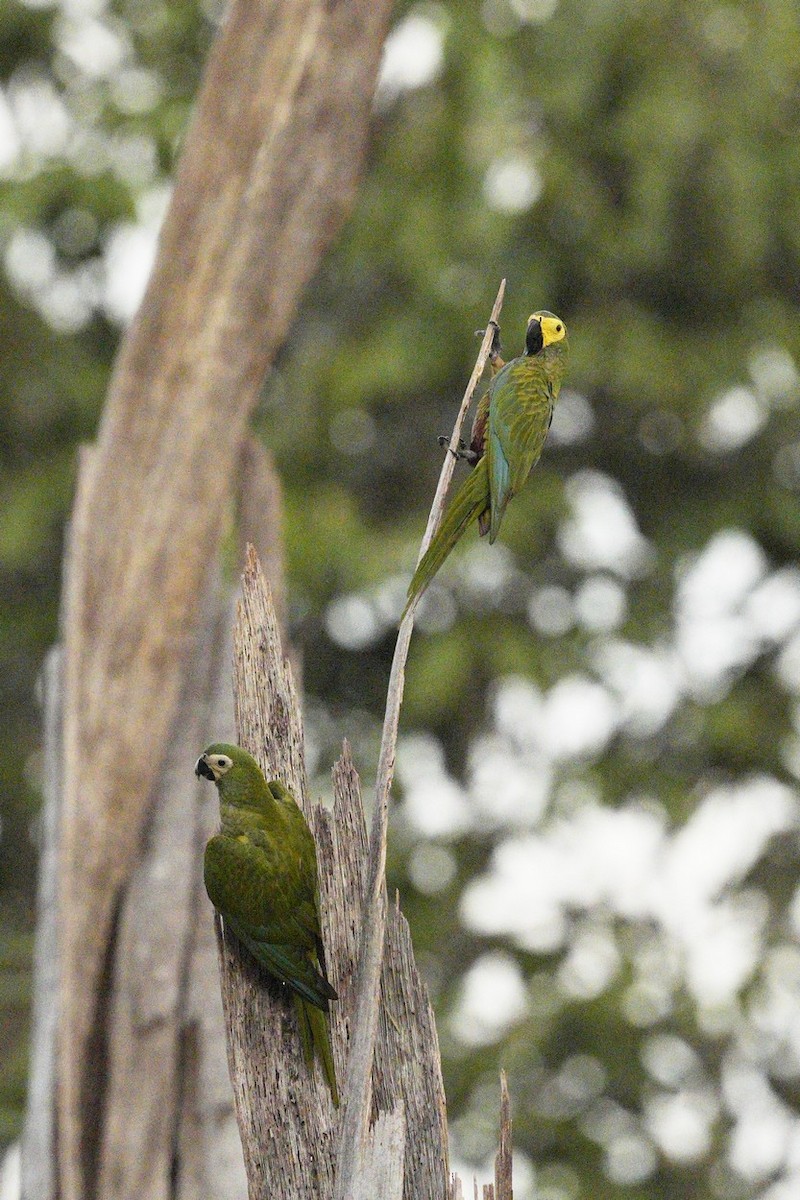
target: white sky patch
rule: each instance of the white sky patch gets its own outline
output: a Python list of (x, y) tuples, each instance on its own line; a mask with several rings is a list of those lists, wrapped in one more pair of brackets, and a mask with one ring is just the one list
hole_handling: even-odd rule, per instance
[[(635, 1027), (646, 1028), (656, 1026), (670, 1015), (673, 1009), (673, 995), (683, 983), (683, 966), (681, 953), (674, 939), (666, 937), (658, 930), (648, 931), (644, 945), (635, 945), (632, 956), (634, 978), (622, 997), (622, 1009), (628, 1021)], [(640, 927), (637, 934), (643, 935)]]
[(647, 1039), (642, 1049), (642, 1062), (649, 1075), (658, 1083), (665, 1087), (676, 1088), (701, 1077), (703, 1072), (701, 1060), (695, 1050), (683, 1039), (674, 1034), (658, 1033)]
[(368, 598), (356, 593), (335, 598), (327, 607), (324, 620), (327, 633), (333, 642), (347, 650), (358, 651), (374, 643), (381, 634), (384, 627), (375, 607)]
[(679, 616), (716, 616), (734, 611), (744, 601), (751, 590), (763, 577), (766, 571), (766, 556), (756, 541), (748, 534), (739, 530), (725, 530), (713, 536), (702, 551), (683, 568), (678, 585), (676, 600)]
[(545, 697), (542, 715), (541, 736), (543, 750), (555, 761), (579, 760), (600, 754), (616, 731), (619, 716), (616, 704), (607, 690), (599, 684), (583, 676), (571, 675), (560, 679)]
[(114, 74), (110, 82), (111, 94), (114, 102), (121, 111), (131, 114), (138, 114), (151, 111), (159, 101), (163, 93), (162, 81), (155, 71), (139, 66), (129, 65)]
[(138, 224), (119, 224), (109, 238), (104, 255), (106, 279), (104, 294), (104, 307), (111, 318), (123, 324), (129, 322), (136, 313), (145, 291), (155, 258), (159, 233), (171, 196), (171, 188), (157, 185), (144, 192), (137, 201)]
[(742, 616), (730, 616), (696, 620), (680, 623), (676, 631), (676, 647), (690, 684), (690, 689), (701, 702), (714, 702), (724, 695), (736, 674), (751, 663), (759, 652), (759, 640), (756, 633)]
[(117, 72), (130, 52), (130, 48), (126, 37), (102, 21), (86, 16), (79, 18), (66, 16), (57, 22), (55, 36), (59, 49), (80, 71), (83, 75), (91, 79), (108, 79)]
[(683, 1162), (692, 1162), (704, 1157), (710, 1146), (714, 1123), (718, 1115), (718, 1105), (710, 1089), (680, 1091), (676, 1093), (659, 1092), (645, 1103), (645, 1125), (653, 1139), (665, 1155), (674, 1161)]
[(783, 408), (797, 402), (800, 385), (800, 375), (792, 355), (785, 348), (777, 346), (762, 347), (751, 355), (748, 365), (751, 377), (758, 391), (773, 408)]
[(548, 444), (553, 445), (573, 445), (581, 443), (591, 435), (596, 423), (594, 412), (588, 399), (582, 394), (567, 388), (562, 388), (554, 412), (552, 424), (548, 436)]
[(66, 106), (50, 80), (24, 72), (18, 72), (12, 79), (8, 87), (7, 95), (19, 142), (21, 153), (37, 157), (49, 158), (64, 155), (74, 131), (74, 124)]
[(736, 1120), (729, 1142), (728, 1158), (734, 1169), (746, 1179), (756, 1182), (764, 1181), (783, 1167), (791, 1150), (797, 1126), (796, 1118), (774, 1093), (762, 1072), (753, 1065), (734, 1058), (724, 1065), (722, 1073), (723, 1095)]
[(444, 31), (432, 17), (419, 12), (412, 12), (389, 33), (383, 48), (383, 56), (377, 81), (376, 98), (379, 105), (389, 105), (401, 92), (415, 90), (430, 84), (439, 74), (444, 60)]
[(513, 554), (508, 547), (498, 542), (491, 546), (484, 540), (471, 543), (457, 565), (461, 583), (470, 598), (484, 605), (496, 605), (515, 582), (524, 578), (516, 566)]
[(495, 849), (489, 874), (471, 883), (463, 893), (462, 910), (466, 923), (478, 931), (492, 934), (507, 932), (526, 948), (557, 948), (565, 937), (567, 911), (591, 909), (604, 902), (623, 915), (644, 916), (652, 910), (652, 900), (648, 900), (663, 839), (663, 822), (650, 812), (631, 809), (617, 811), (594, 806), (579, 810), (572, 818), (555, 820), (544, 833), (506, 840)]
[(5, 266), (8, 277), (15, 290), (24, 295), (31, 295), (48, 286), (55, 277), (55, 250), (49, 239), (40, 231), (23, 227), (19, 227), (12, 234), (5, 249)]
[(611, 570), (625, 579), (640, 575), (649, 566), (653, 553), (651, 546), (638, 530), (634, 515), (617, 482), (597, 471), (583, 470), (575, 474), (565, 486), (572, 513), (558, 531), (559, 546), (567, 559), (578, 567), (589, 570)]
[(445, 759), (442, 745), (433, 735), (426, 733), (415, 733), (402, 736), (398, 742), (396, 758), (396, 773), (399, 780), (405, 788), (412, 783), (417, 776), (439, 776), (445, 772)]
[(442, 748), (438, 740), (427, 734), (414, 734), (400, 739), (398, 744), (396, 770), (398, 779), (403, 787), (405, 816), (415, 831), (426, 837), (446, 838), (458, 835), (471, 827), (472, 817), (466, 792), (447, 772)]
[[(779, 1064), (780, 1073), (786, 1077), (796, 1077), (800, 1072), (800, 948), (796, 943), (783, 943), (769, 949), (762, 961), (758, 988), (753, 990), (749, 1007), (749, 1018), (767, 1045), (771, 1064)], [(792, 924), (795, 938), (798, 930), (796, 917), (797, 901), (797, 896), (792, 905)]]
[(698, 439), (701, 445), (712, 452), (723, 453), (740, 448), (753, 438), (765, 424), (768, 416), (768, 408), (762, 398), (750, 388), (738, 385), (724, 393), (714, 401), (706, 413), (698, 433)]
[(462, 980), (460, 997), (450, 1019), (452, 1031), (462, 1043), (474, 1046), (491, 1044), (499, 1040), (509, 1027), (525, 1015), (527, 1007), (527, 997), (525, 985), (520, 968), (510, 956), (498, 953), (482, 955), (470, 968)]
[(445, 889), (454, 879), (457, 868), (454, 856), (445, 848), (439, 845), (423, 842), (415, 848), (409, 858), (408, 869), (410, 878), (417, 890), (428, 895), (433, 895)]
[(509, 154), (494, 159), (489, 166), (484, 177), (483, 190), (487, 204), (491, 209), (508, 214), (514, 214), (527, 211), (535, 204), (541, 194), (543, 183), (539, 170), (530, 156), (523, 154)]
[(19, 1142), (11, 1144), (0, 1161), (0, 1200), (17, 1200), (21, 1193), (22, 1170), (21, 1165), (21, 1147)]
[(611, 1181), (626, 1186), (641, 1183), (655, 1172), (658, 1162), (655, 1150), (650, 1142), (639, 1133), (623, 1133), (611, 1139), (605, 1147), (604, 1171)]
[(111, 319), (126, 325), (134, 316), (144, 295), (155, 257), (157, 234), (140, 226), (125, 224), (118, 226), (110, 236), (105, 250), (106, 284), (104, 298), (104, 306)]
[(470, 746), (469, 764), (469, 792), (472, 805), (479, 817), (481, 826), (510, 824), (523, 828), (537, 824), (546, 808), (552, 784), (552, 770), (550, 762), (545, 756), (529, 751), (523, 754), (515, 753), (505, 740), (495, 735), (484, 735)]
[(593, 665), (619, 705), (621, 723), (636, 735), (648, 736), (660, 729), (673, 713), (680, 699), (683, 676), (674, 654), (665, 648), (652, 648), (614, 639), (608, 639), (598, 643), (592, 655)]
[(560, 585), (546, 585), (533, 591), (527, 609), (528, 619), (531, 625), (537, 632), (546, 637), (562, 636), (572, 628), (575, 622), (573, 603), (569, 591)]
[(343, 409), (333, 415), (329, 429), (329, 435), (331, 443), (335, 450), (348, 456), (358, 456), (365, 453), (373, 447), (377, 440), (377, 428), (373, 417), (366, 409), (354, 406)]
[[(774, 836), (796, 830), (800, 824), (800, 802), (794, 790), (769, 777), (759, 777), (709, 793), (683, 828), (668, 835), (662, 815), (647, 808), (608, 809), (592, 804), (550, 821), (544, 830), (504, 841), (495, 849), (488, 872), (468, 886), (461, 901), (464, 923), (482, 934), (507, 934), (523, 948), (557, 950), (567, 937), (570, 915), (603, 906), (618, 916), (635, 921), (652, 920), (662, 931), (657, 954), (659, 971), (666, 971), (667, 947), (672, 944), (683, 968), (689, 989), (699, 1004), (709, 1007), (729, 1004), (750, 977), (761, 955), (768, 904), (758, 891), (729, 892), (742, 882)], [(643, 965), (645, 977), (656, 967)]]
[(783, 686), (792, 692), (800, 693), (800, 633), (795, 633), (787, 642), (776, 661), (775, 668), (776, 673)]
[(780, 626), (769, 610), (770, 599), (780, 596), (781, 612), (784, 623), (792, 603), (789, 596), (792, 586), (791, 579), (781, 579), (759, 600), (748, 598), (767, 573), (766, 557), (757, 542), (744, 531), (726, 530), (714, 536), (699, 555), (680, 568), (675, 600), (675, 646), (693, 691), (702, 699), (713, 699), (725, 690), (734, 674), (753, 660), (762, 648), (762, 633), (755, 618), (760, 617), (762, 628)]
[(558, 5), (558, 0), (510, 0), (511, 8), (523, 23), (542, 24), (549, 20), (556, 12)]
[(14, 120), (12, 110), (6, 96), (5, 90), (0, 87), (0, 172), (8, 171), (17, 160), (21, 147), (21, 143)]
[(783, 642), (800, 622), (800, 569), (792, 566), (782, 568), (773, 573), (757, 586), (744, 601), (743, 615), (762, 637), (772, 642)]
[(89, 286), (85, 284), (85, 276), (78, 271), (70, 274), (60, 273), (49, 288), (39, 296), (37, 306), (49, 325), (60, 333), (75, 333), (89, 323), (93, 312), (96, 292), (91, 283), (91, 275), (88, 276)]
[(795, 790), (766, 776), (757, 776), (736, 785), (715, 789), (706, 796), (683, 827), (673, 834), (664, 873), (664, 880), (670, 899), (663, 904), (662, 914), (669, 923), (673, 912), (679, 925), (681, 910), (692, 911), (698, 903), (714, 899), (728, 886), (743, 879), (757, 861), (771, 837), (797, 827), (800, 820), (800, 802)]
[(637, 916), (646, 914), (652, 905), (652, 881), (657, 871), (664, 838), (664, 823), (660, 816), (643, 808), (609, 809), (600, 807), (583, 809), (573, 821), (564, 821), (553, 829), (553, 837), (562, 860), (574, 862), (572, 877), (562, 897), (573, 908), (590, 908), (604, 903), (623, 916)]
[(109, 5), (109, 0), (60, 0), (59, 6), (65, 14), (72, 18), (77, 19), (102, 16), (107, 10)]
[(567, 929), (560, 893), (562, 888), (560, 857), (544, 839), (530, 835), (525, 838), (510, 839), (497, 847), (493, 853), (490, 873), (471, 882), (462, 894), (461, 911), (464, 922), (476, 932), (489, 935), (507, 934), (523, 948), (546, 952), (560, 948), (565, 940)]
[(741, 881), (763, 853), (768, 841), (774, 836), (797, 827), (800, 811), (796, 792), (773, 779), (755, 776), (752, 780), (710, 792), (686, 824), (669, 839), (652, 892), (652, 913), (683, 949), (688, 988), (702, 1004), (720, 1006), (731, 1000), (750, 976), (762, 951), (763, 928), (769, 914), (765, 899), (756, 891), (726, 896), (727, 889)]
[(9, 280), (16, 291), (36, 308), (53, 329), (65, 333), (73, 333), (83, 327), (90, 319), (99, 295), (97, 263), (91, 261), (70, 272), (58, 269), (55, 249), (49, 238), (37, 230), (18, 228), (12, 235), (6, 248), (4, 263)]
[(106, 142), (106, 151), (109, 163), (116, 176), (135, 190), (145, 187), (156, 179), (158, 172), (158, 155), (155, 141), (150, 137), (142, 134), (115, 135)]
[(471, 827), (472, 822), (465, 792), (456, 781), (443, 774), (439, 776), (416, 780), (404, 791), (404, 811), (410, 823), (417, 832), (424, 836), (445, 838), (455, 836)]
[(621, 958), (613, 933), (610, 928), (601, 924), (589, 924), (571, 939), (569, 951), (558, 970), (558, 982), (563, 992), (573, 998), (588, 1000), (602, 994), (616, 976), (620, 966)]
[(764, 930), (768, 916), (768, 904), (761, 895), (753, 894), (698, 907), (691, 928), (682, 923), (680, 934), (684, 956), (687, 988), (700, 1004), (710, 1008), (721, 1008), (731, 1003), (753, 974), (763, 951)]
[(628, 609), (627, 594), (624, 588), (618, 581), (607, 575), (595, 575), (588, 578), (577, 588), (574, 599), (574, 607), (578, 622), (583, 628), (592, 632), (609, 632), (616, 629), (625, 621)]
[(638, 1121), (626, 1110), (606, 1096), (601, 1096), (591, 1107), (582, 1119), (580, 1127), (585, 1136), (598, 1143), (604, 1150), (604, 1172), (613, 1182), (625, 1185), (639, 1183), (650, 1176), (657, 1167), (657, 1155), (651, 1142), (641, 1133)]
[(172, 198), (172, 187), (170, 183), (160, 183), (149, 188), (137, 196), (136, 203), (137, 216), (140, 223), (158, 232), (162, 225)]

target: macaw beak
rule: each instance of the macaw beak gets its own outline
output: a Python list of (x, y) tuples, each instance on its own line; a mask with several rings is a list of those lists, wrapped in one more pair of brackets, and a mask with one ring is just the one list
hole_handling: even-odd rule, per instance
[(529, 321), (526, 333), (526, 354), (533, 357), (543, 349), (544, 341), (540, 319), (533, 318)]
[(208, 763), (205, 755), (201, 755), (198, 759), (195, 765), (194, 772), (197, 777), (202, 777), (213, 782), (216, 779), (214, 773)]

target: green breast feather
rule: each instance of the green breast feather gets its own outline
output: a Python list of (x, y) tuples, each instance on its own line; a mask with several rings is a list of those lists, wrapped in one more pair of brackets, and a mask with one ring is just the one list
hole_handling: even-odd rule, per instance
[(320, 926), (316, 852), (313, 838), (303, 815), (290, 793), (278, 780), (267, 783), (255, 760), (238, 747), (220, 743), (210, 746), (198, 760), (195, 773), (213, 780), (219, 790), (221, 829), (207, 844), (204, 860), (204, 880), (208, 896), (222, 917), (224, 930), (233, 934), (268, 972), (292, 990), (306, 1059), (311, 1065), (315, 1049), (321, 1060), (335, 1104), (339, 1104), (327, 1019), (330, 1002), (338, 997), (328, 978)]

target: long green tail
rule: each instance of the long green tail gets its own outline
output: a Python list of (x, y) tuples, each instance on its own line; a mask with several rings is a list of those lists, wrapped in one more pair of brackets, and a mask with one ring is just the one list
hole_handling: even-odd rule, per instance
[(403, 616), (414, 601), (426, 588), (468, 526), (477, 519), (489, 505), (489, 491), (487, 459), (483, 456), (455, 496), (429, 546), (417, 567), (409, 586), (407, 600)]
[(305, 1001), (294, 991), (293, 996), (299, 1025), (304, 1057), (309, 1069), (313, 1068), (314, 1050), (318, 1053), (331, 1093), (334, 1106), (339, 1108), (339, 1097), (329, 1032), (327, 1016), (323, 1011)]

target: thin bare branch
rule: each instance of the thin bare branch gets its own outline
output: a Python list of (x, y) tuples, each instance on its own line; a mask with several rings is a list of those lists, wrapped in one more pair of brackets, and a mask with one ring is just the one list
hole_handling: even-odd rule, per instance
[[(493, 335), (492, 323), (498, 324), (505, 293), (506, 280), (502, 279), (484, 335), (472, 374), (466, 388), (459, 411), (457, 415), (447, 453), (444, 458), (439, 480), (418, 556), (418, 563), (427, 549), (437, 528), (441, 521), (447, 494), (455, 467), (462, 427), (491, 350)], [(406, 617), (406, 622), (416, 606), (412, 605)]]
[[(366, 1153), (371, 1107), (371, 1071), (380, 1005), (379, 983), (386, 922), (385, 872), (388, 802), (394, 771), (398, 725), (404, 687), (405, 669), (412, 630), (414, 608), (413, 604), (401, 623), (391, 667), (376, 785), (376, 801), (371, 830), (368, 878), (359, 958), (358, 1001), (350, 1045), (340, 1130), (336, 1200), (346, 1200), (352, 1193), (360, 1172), (361, 1156)], [(458, 413), (451, 441), (451, 448), (457, 449), (462, 426), (491, 349), (493, 333), (491, 321), (498, 321), (506, 285), (502, 280), (478, 356)], [(455, 463), (455, 455), (448, 453), (445, 457), (419, 556), (425, 552), (441, 518)]]

